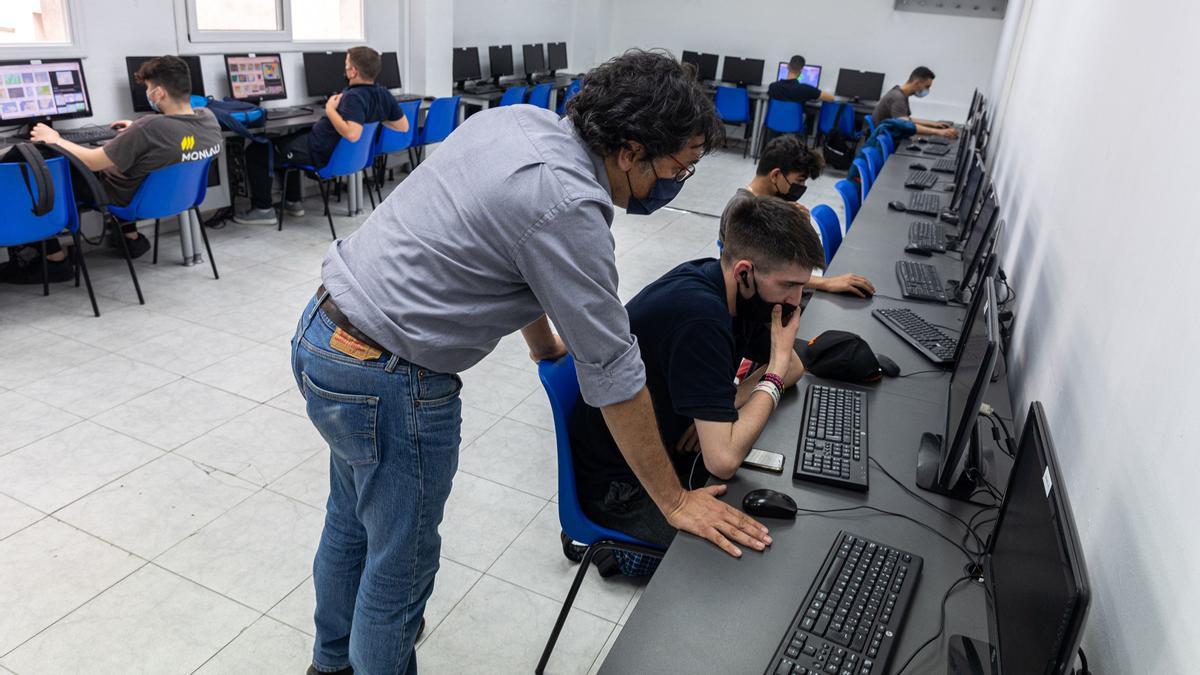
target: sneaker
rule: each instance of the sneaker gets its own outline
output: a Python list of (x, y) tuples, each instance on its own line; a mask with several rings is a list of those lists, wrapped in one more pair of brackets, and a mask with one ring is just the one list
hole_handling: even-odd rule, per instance
[(298, 201), (294, 202), (288, 201), (284, 201), (284, 209), (288, 215), (296, 217), (304, 216), (306, 212), (302, 202)]
[(353, 669), (349, 666), (336, 671), (318, 671), (314, 665), (310, 665), (306, 672), (306, 675), (353, 675)]
[[(151, 245), (147, 237), (138, 231), (136, 239), (129, 239), (123, 235), (119, 235), (125, 239), (125, 244), (129, 251), (130, 257), (134, 259), (138, 258), (150, 250)], [(110, 245), (118, 254), (123, 256), (120, 240), (115, 236), (110, 235), (109, 240)]]
[(276, 225), (278, 221), (276, 212), (272, 209), (262, 209), (252, 208), (233, 216), (233, 222), (246, 225)]
[[(22, 285), (42, 285), (42, 270), (41, 257), (37, 256), (27, 262), (16, 260), (10, 261), (0, 265), (0, 282)], [(58, 283), (73, 280), (74, 276), (74, 271), (69, 257), (61, 261), (47, 261), (46, 274), (49, 283)]]

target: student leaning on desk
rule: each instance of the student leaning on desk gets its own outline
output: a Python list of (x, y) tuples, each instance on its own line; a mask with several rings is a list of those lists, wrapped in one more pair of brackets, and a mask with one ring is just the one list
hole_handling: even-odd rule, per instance
[(908, 99), (913, 96), (920, 98), (927, 96), (932, 87), (935, 74), (928, 68), (920, 65), (911, 74), (908, 80), (903, 84), (895, 86), (881, 97), (872, 114), (872, 119), (877, 126), (888, 119), (896, 118), (911, 121), (916, 127), (917, 135), (933, 135), (956, 139), (958, 132), (949, 123), (912, 118)]
[[(111, 124), (121, 132), (102, 147), (86, 147), (63, 139), (57, 131), (44, 124), (35, 125), (30, 136), (36, 142), (57, 145), (79, 158), (89, 169), (98, 172), (112, 205), (127, 205), (144, 179), (152, 172), (178, 163), (203, 160), (220, 152), (222, 140), (219, 124), (209, 110), (192, 108), (190, 104), (191, 76), (186, 62), (178, 57), (168, 55), (145, 61), (135, 75), (136, 81), (146, 86), (146, 98), (151, 107), (161, 114), (144, 116), (134, 121), (120, 120)], [(30, 259), (26, 253), (18, 252), (0, 271), (0, 279), (12, 283), (42, 283), (40, 259)], [(74, 278), (73, 269), (56, 238), (46, 242), (49, 281), (58, 282)], [(132, 223), (124, 226), (123, 231), (131, 257), (139, 257), (150, 249), (149, 242)]]

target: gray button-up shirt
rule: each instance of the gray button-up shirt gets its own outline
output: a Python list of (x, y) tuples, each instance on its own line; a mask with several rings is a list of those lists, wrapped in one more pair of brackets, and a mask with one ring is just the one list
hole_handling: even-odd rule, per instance
[(473, 115), (406, 178), (353, 235), (332, 245), (322, 265), (323, 282), (342, 312), (361, 330), (394, 353), (418, 365), (440, 372), (460, 372), (485, 357), (501, 339), (545, 314), (554, 322), (576, 363), (582, 393), (587, 403), (598, 407), (631, 399), (645, 384), (645, 370), (617, 289), (610, 188), (602, 160), (583, 143), (569, 120), (534, 106), (519, 105), (492, 109)]

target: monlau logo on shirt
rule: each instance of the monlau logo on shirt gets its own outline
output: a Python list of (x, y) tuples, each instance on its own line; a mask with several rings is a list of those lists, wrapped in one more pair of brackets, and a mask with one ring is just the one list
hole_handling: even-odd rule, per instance
[(220, 144), (215, 145), (208, 148), (197, 150), (195, 149), (195, 136), (189, 135), (182, 138), (180, 145), (182, 152), (180, 161), (183, 162), (202, 160), (214, 156), (220, 152)]
[(185, 151), (185, 152), (194, 148), (195, 142), (194, 136), (189, 135), (183, 137), (181, 141), (181, 150)]

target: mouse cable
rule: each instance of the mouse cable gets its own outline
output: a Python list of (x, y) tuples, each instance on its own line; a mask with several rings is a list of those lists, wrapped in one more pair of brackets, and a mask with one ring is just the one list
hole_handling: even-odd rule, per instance
[(856, 506), (833, 509), (812, 509), (798, 508), (797, 512), (802, 512), (806, 515), (824, 515), (836, 513), (841, 513), (863, 509), (886, 515), (897, 517), (910, 521), (934, 534), (947, 542), (963, 553), (969, 563), (978, 564), (973, 554), (965, 548), (931, 526), (912, 517), (899, 513), (890, 511), (867, 505)]
[(896, 376), (899, 378), (905, 378), (920, 374), (939, 373), (945, 373), (946, 371), (942, 369), (931, 369), (927, 370), (922, 370)]
[(1076, 675), (1091, 675), (1086, 656), (1082, 646), (1078, 650), (1078, 654), (1081, 665), (1081, 669), (1076, 671)]
[(974, 581), (977, 577), (968, 575), (956, 579), (947, 589), (942, 599), (940, 612), (939, 627), (938, 631), (915, 650), (904, 663), (899, 670), (895, 671), (896, 675), (902, 675), (915, 658), (919, 654), (926, 648), (941, 637), (945, 631), (946, 607), (948, 599), (951, 594), (963, 581)]
[[(974, 525), (973, 530), (978, 537), (985, 540), (987, 539), (978, 534), (979, 529), (998, 520), (998, 516), (994, 516), (982, 520)], [(987, 551), (987, 547), (986, 544), (978, 553), (979, 556), (983, 556)], [(962, 541), (966, 546), (968, 542), (964, 535)]]
[[(873, 457), (869, 457), (869, 462), (881, 471), (907, 494), (914, 499), (952, 518), (960, 523), (969, 532), (974, 533), (968, 523), (960, 517), (953, 513), (940, 507), (911, 490), (894, 476), (877, 460)], [(983, 542), (976, 536), (977, 543), (982, 546)]]
[[(1015, 439), (1003, 419), (997, 414), (992, 406), (988, 405), (985, 409), (982, 405), (980, 413), (992, 421), (993, 425), (998, 424), (1004, 435), (1004, 444), (1000, 447), (1011, 457), (1015, 458), (1016, 451), (1015, 444)], [(1000, 439), (996, 438), (998, 444)]]

